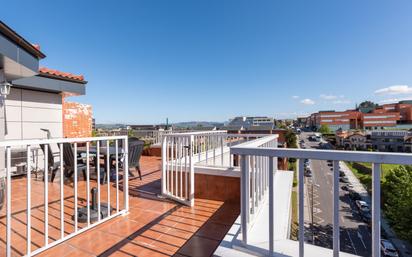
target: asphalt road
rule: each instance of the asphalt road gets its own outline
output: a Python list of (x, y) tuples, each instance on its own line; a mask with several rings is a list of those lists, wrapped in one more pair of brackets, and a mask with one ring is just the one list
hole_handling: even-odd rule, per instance
[[(308, 194), (304, 197), (309, 197), (308, 202), (310, 203), (309, 207), (312, 207), (312, 184), (314, 184), (313, 189), (313, 227), (315, 244), (323, 247), (332, 248), (333, 243), (332, 234), (333, 208), (333, 179), (331, 166), (328, 166), (327, 161), (312, 160), (310, 165), (312, 172), (312, 178), (306, 178), (305, 184)], [(340, 249), (342, 251), (362, 256), (371, 256), (371, 234), (367, 224), (362, 221), (355, 204), (350, 198), (348, 192), (341, 188), (345, 183), (340, 183), (340, 210), (339, 214), (340, 224)], [(309, 132), (302, 132), (299, 138), (304, 140), (305, 148), (317, 148), (319, 143), (308, 140), (308, 136), (314, 134)]]

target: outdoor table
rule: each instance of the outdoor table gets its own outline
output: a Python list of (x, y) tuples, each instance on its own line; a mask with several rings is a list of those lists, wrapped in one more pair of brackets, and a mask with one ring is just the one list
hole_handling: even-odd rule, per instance
[[(107, 148), (105, 145), (101, 145), (100, 148), (99, 155), (104, 157), (104, 170), (106, 171), (106, 175), (110, 177), (110, 173), (107, 173), (106, 168), (107, 170)], [(95, 146), (89, 146), (89, 154), (95, 156), (94, 163), (95, 167), (97, 167), (99, 160), (99, 156), (97, 156), (97, 147)], [(111, 161), (114, 157), (115, 159), (116, 151), (116, 147), (114, 146), (109, 146), (109, 156), (110, 154), (109, 161)], [(77, 147), (77, 153), (80, 154), (86, 154), (87, 152), (87, 146)], [(124, 152), (124, 150), (122, 147), (118, 146), (117, 151), (118, 149), (118, 159), (119, 157), (120, 159)], [(110, 165), (110, 169), (114, 166)]]

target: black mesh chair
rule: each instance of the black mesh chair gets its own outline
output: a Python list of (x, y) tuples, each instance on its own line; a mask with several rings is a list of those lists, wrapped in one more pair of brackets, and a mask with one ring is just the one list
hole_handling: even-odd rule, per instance
[[(64, 143), (63, 146), (63, 152), (64, 170), (64, 174), (66, 178), (69, 178), (73, 176), (74, 172), (75, 163), (74, 160), (74, 151), (71, 144), (69, 143)], [(83, 174), (84, 179), (86, 179), (86, 171), (87, 167), (85, 163), (83, 163), (82, 157), (76, 156), (77, 160), (77, 170), (78, 172), (82, 172)]]
[[(48, 164), (47, 171), (50, 172), (51, 172), (51, 182), (53, 182), (55, 178), (56, 173), (58, 170), (60, 166), (60, 162), (55, 162), (54, 160), (54, 156), (50, 145), (48, 143)], [(45, 148), (45, 144), (40, 144), (40, 147), (43, 152), (44, 156), (46, 155)], [(45, 171), (46, 173), (46, 169), (45, 167)]]
[(140, 167), (140, 159), (144, 148), (144, 144), (145, 142), (136, 138), (129, 138), (128, 141), (128, 162), (129, 168), (134, 167), (138, 172), (140, 179), (141, 181), (142, 179)]

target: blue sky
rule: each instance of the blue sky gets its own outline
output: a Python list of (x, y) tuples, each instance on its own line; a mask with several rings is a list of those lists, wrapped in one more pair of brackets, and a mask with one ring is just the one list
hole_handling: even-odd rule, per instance
[(72, 99), (80, 102), (92, 104), (96, 122), (155, 123), (164, 122), (167, 116), (171, 122), (195, 120), (224, 121), (236, 115), (266, 115), (278, 118), (293, 117), (321, 110), (353, 108), (355, 104), (367, 99), (380, 102), (412, 98), (412, 1), (259, 1), (221, 0), (195, 1), (191, 0), (101, 1), (5, 1), (2, 5), (2, 20), (31, 42), (40, 44), (47, 57), (40, 65), (78, 74), (84, 74), (88, 82), (87, 95)]

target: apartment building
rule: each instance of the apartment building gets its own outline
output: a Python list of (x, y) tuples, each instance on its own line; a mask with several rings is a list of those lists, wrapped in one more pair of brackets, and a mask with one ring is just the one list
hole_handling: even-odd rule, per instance
[(341, 130), (357, 129), (360, 127), (361, 117), (360, 113), (354, 110), (350, 110), (338, 112), (331, 110), (329, 111), (320, 111), (317, 113), (312, 114), (309, 118), (309, 126), (314, 128), (318, 128), (323, 125), (327, 125), (332, 131)]
[(320, 111), (309, 116), (307, 120), (307, 126), (314, 129), (318, 129), (322, 125), (328, 125), (332, 131), (341, 130), (359, 129), (376, 130), (387, 128), (412, 128), (412, 101), (403, 101), (393, 104), (386, 104), (376, 107), (367, 109), (363, 108), (359, 108), (355, 110), (337, 111), (332, 110), (328, 111)]
[(382, 130), (378, 131), (371, 131), (371, 140), (372, 146), (375, 150), (389, 152), (411, 152), (411, 144), (412, 132), (403, 130), (387, 130), (383, 131)]

